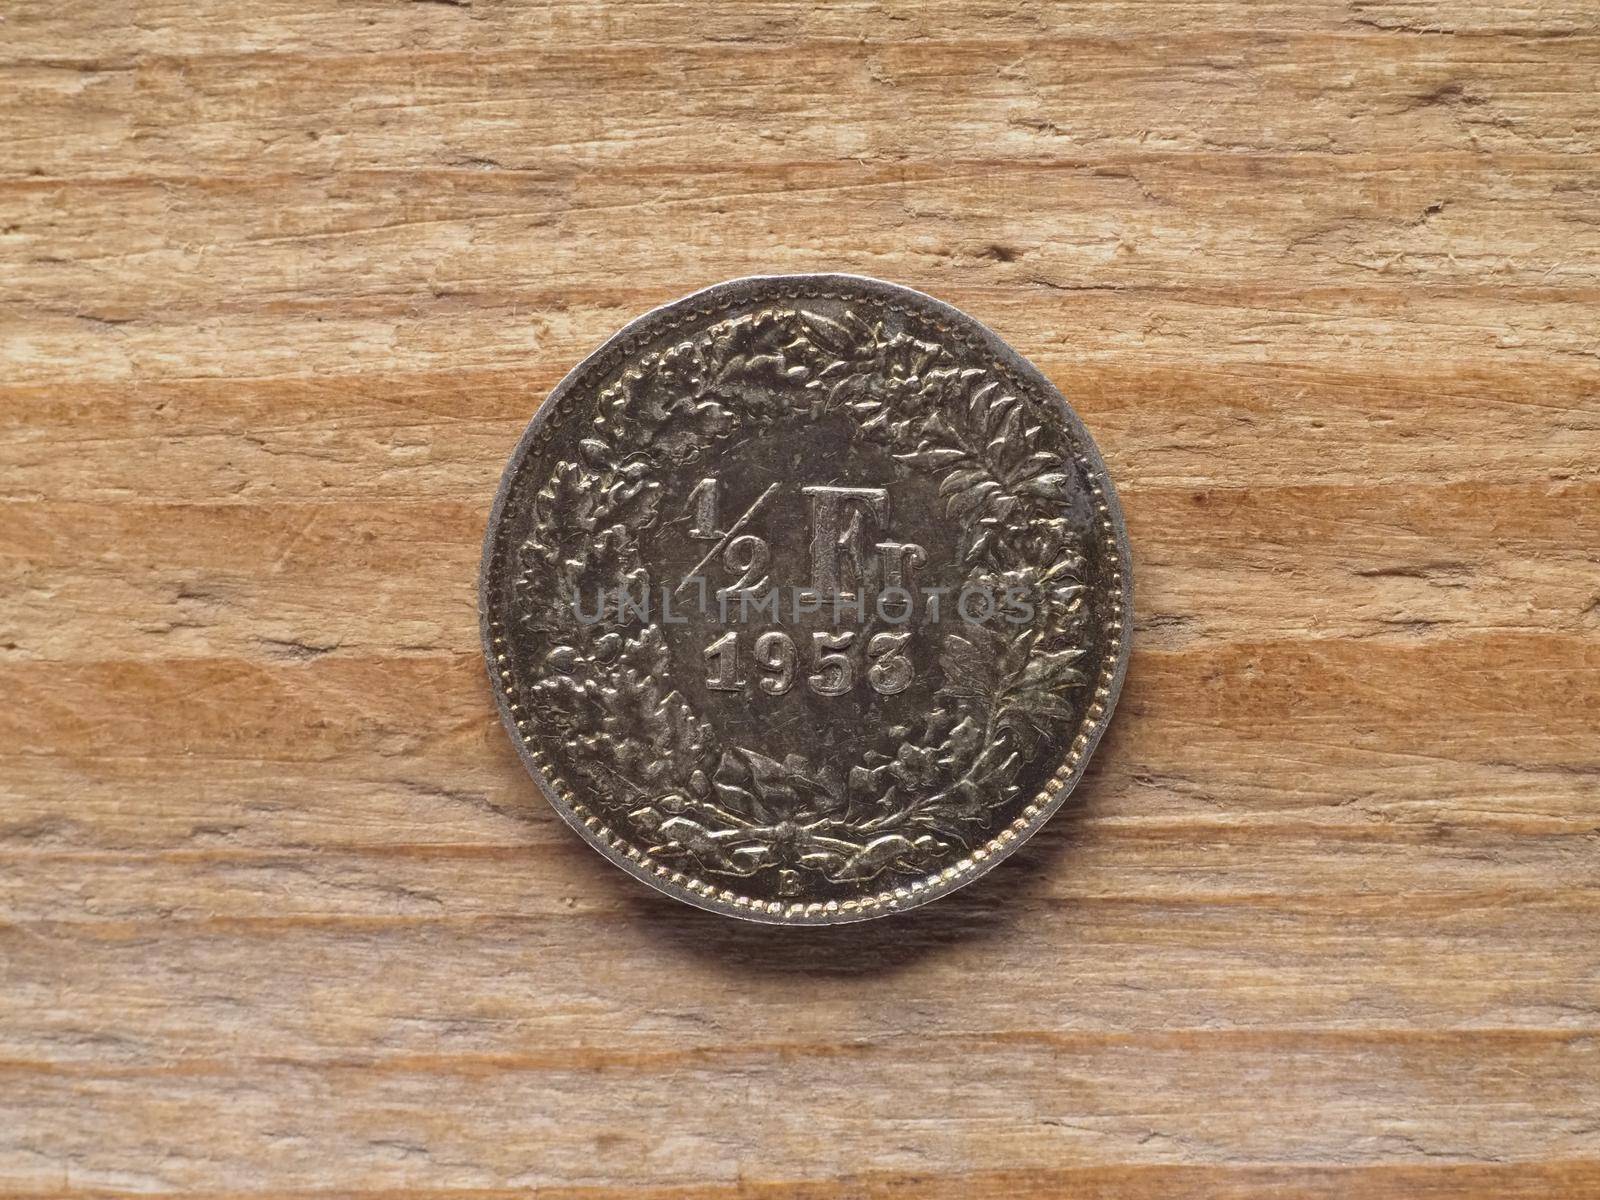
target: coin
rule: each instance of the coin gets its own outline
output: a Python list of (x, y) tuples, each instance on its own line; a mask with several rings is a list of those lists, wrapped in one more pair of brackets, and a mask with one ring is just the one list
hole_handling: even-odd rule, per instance
[(534, 417), (509, 462), (488, 524), (480, 589), (482, 635), (501, 715), (524, 763), (565, 821), (617, 867), (679, 900), (731, 916), (776, 923), (831, 924), (876, 917), (925, 903), (981, 876), (1033, 834), (1068, 798), (1109, 721), (1126, 667), (1131, 610), (1131, 560), (1115, 492), (1090, 435), (1047, 379), (972, 317), (917, 291), (860, 276), (804, 275), (735, 279), (664, 306), (630, 323), (567, 375)]

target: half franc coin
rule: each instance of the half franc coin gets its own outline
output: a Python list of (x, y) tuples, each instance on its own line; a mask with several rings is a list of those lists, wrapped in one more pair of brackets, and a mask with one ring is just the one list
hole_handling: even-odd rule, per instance
[(481, 631), (502, 717), (527, 768), (576, 832), (621, 869), (673, 897), (726, 915), (776, 923), (831, 924), (872, 918), (923, 904), (983, 875), (1037, 830), (1070, 795), (1111, 716), (1126, 666), (1131, 613), (1130, 555), (1115, 491), (1087, 431), (1047, 379), (975, 319), (916, 291), (858, 276), (809, 275), (742, 278), (698, 292), (634, 320), (574, 369), (540, 408), (509, 461), (489, 522), (481, 578)]

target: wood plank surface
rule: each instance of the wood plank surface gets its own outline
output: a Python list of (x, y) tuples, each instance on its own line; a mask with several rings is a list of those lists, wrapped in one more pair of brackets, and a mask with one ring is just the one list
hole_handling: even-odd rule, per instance
[[(639, 1200), (1600, 1196), (1600, 11), (1591, 0), (1138, 0), (381, 2), (377, 0), (6, 0), (0, 14), (0, 1195)], [(930, 291), (988, 322), (1064, 390), (1099, 441), (1127, 508), (1138, 584), (1135, 656), (1119, 713), (1074, 806), (985, 881), (909, 916), (835, 931), (748, 928), (650, 894), (584, 848), (536, 794), (498, 725), (476, 648), (475, 576), (481, 531), (503, 461), (544, 394), (589, 349), (642, 310), (729, 276), (808, 269), (866, 272)]]

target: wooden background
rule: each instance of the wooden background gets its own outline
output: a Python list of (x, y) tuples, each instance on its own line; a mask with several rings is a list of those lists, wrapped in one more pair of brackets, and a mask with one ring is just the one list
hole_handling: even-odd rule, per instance
[[(1592, 2), (1010, 2), (452, 3), (5, 0), (0, 39), (0, 1193), (482, 1197), (532, 1187), (548, 1198), (1600, 1196), (1600, 9)], [(502, 463), (541, 397), (588, 349), (641, 310), (728, 276), (797, 269), (862, 271), (929, 290), (988, 322), (1065, 390), (1098, 439), (1123, 494), (1136, 553), (1139, 625), (1128, 690), (1080, 802), (988, 880), (910, 917), (832, 932), (746, 928), (651, 895), (585, 849), (536, 794), (497, 723), (477, 647), (473, 590), (482, 527)]]

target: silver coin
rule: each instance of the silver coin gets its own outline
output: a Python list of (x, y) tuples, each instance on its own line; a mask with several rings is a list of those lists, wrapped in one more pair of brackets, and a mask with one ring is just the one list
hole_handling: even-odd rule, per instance
[(631, 322), (570, 373), (536, 414), (508, 464), (486, 533), (480, 597), (483, 639), (502, 717), (527, 768), (574, 830), (617, 866), (670, 896), (730, 916), (776, 923), (829, 924), (878, 917), (932, 900), (983, 875), (1039, 828), (1070, 795), (1111, 716), (1127, 663), (1132, 570), (1116, 494), (1090, 437), (1054, 386), (988, 329), (952, 307), (907, 288), (857, 276), (809, 275), (742, 278), (696, 293)]

